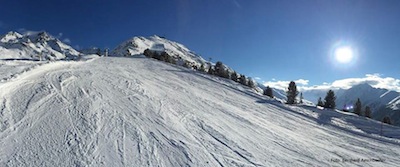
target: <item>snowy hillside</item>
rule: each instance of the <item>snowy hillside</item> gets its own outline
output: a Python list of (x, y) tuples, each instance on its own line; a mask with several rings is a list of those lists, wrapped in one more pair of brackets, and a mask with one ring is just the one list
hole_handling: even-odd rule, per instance
[(178, 60), (187, 61), (193, 63), (198, 66), (206, 62), (201, 56), (197, 55), (191, 51), (183, 45), (173, 41), (157, 36), (152, 36), (150, 37), (134, 37), (131, 39), (124, 42), (118, 46), (112, 51), (111, 56), (131, 56), (143, 54), (146, 49), (149, 49), (159, 51), (165, 51), (170, 55)]
[(383, 125), (383, 136), (380, 135), (381, 126), (379, 122), (349, 114), (303, 106), (289, 106), (259, 95), (235, 82), (146, 58), (103, 57), (85, 61), (59, 61), (33, 65), (23, 70), (17, 66), (27, 67), (29, 62), (20, 63), (6, 62), (0, 67), (10, 69), (13, 75), (5, 74), (0, 78), (9, 78), (0, 83), (0, 159), (0, 166), (397, 166), (400, 154), (400, 127)]
[(16, 32), (10, 32), (5, 35), (1, 37), (0, 42), (0, 59), (5, 60), (41, 60), (47, 60), (75, 59), (79, 57), (80, 53), (68, 45), (64, 44), (64, 43), (45, 32), (29, 32), (23, 35)]

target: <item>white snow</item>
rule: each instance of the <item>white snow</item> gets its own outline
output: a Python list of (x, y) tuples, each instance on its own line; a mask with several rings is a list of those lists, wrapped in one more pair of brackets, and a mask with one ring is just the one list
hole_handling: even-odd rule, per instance
[(400, 108), (400, 96), (399, 96), (395, 98), (388, 103), (388, 106), (394, 110), (399, 110)]
[(43, 64), (47, 63), (49, 62), (43, 61), (37, 61), (25, 60), (27, 61), (19, 60), (10, 60), (6, 61), (2, 60), (4, 61), (0, 61), (0, 83), (5, 82), (11, 79), (15, 78), (19, 75), (25, 72), (29, 71), (33, 68)]
[(179, 60), (185, 60), (195, 64), (199, 66), (207, 62), (200, 56), (191, 51), (183, 45), (173, 41), (157, 36), (151, 36), (149, 37), (134, 37), (124, 42), (115, 48), (111, 54), (113, 56), (133, 56), (143, 54), (144, 50), (149, 49), (157, 51), (164, 51), (173, 57)]
[(74, 59), (78, 58), (80, 55), (80, 53), (68, 45), (64, 44), (64, 43), (45, 32), (30, 32), (23, 35), (16, 32), (10, 32), (0, 38), (0, 59), (5, 60), (37, 60), (41, 59), (46, 60)]
[(2, 37), (1, 36), (0, 42), (6, 43), (10, 43), (17, 42), (17, 39), (22, 38), (22, 35), (16, 32), (11, 32), (13, 31), (9, 32)]
[[(351, 114), (317, 108), (310, 106), (290, 106), (257, 94), (253, 90), (231, 81), (145, 58), (102, 57), (79, 62), (71, 61), (59, 61), (36, 65), (34, 61), (28, 69), (27, 63), (2, 62), (1, 68), (5, 68), (19, 74), (0, 83), (0, 166), (394, 166), (398, 165), (400, 153), (400, 127), (383, 125), (378, 122)], [(10, 73), (0, 73), (0, 78), (8, 78)], [(383, 136), (379, 135), (382, 126)]]

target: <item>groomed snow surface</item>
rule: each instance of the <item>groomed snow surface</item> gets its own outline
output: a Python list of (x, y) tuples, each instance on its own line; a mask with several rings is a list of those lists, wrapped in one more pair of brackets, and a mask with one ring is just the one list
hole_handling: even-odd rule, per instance
[[(231, 81), (145, 58), (106, 57), (82, 61), (58, 61), (39, 64), (33, 61), (30, 67), (28, 62), (20, 63), (16, 61), (2, 62), (0, 70), (10, 70), (17, 74), (1, 73), (3, 79), (0, 86), (0, 166), (182, 166), (398, 166), (400, 158), (400, 128), (382, 124), (372, 120), (346, 113), (306, 106), (290, 106), (260, 95), (249, 89)], [(381, 125), (384, 132), (381, 136)]]

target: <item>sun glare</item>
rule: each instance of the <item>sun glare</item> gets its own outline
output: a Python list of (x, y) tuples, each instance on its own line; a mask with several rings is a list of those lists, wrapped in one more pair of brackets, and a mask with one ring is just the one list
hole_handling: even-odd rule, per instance
[(353, 58), (353, 52), (351, 48), (349, 47), (340, 47), (335, 50), (335, 58), (338, 62), (343, 63), (347, 63), (351, 62), (351, 61)]
[(329, 51), (329, 55), (330, 61), (333, 66), (338, 69), (344, 69), (344, 70), (355, 66), (356, 65), (359, 58), (359, 50), (356, 44), (352, 42), (344, 40), (340, 40), (338, 41), (332, 45)]

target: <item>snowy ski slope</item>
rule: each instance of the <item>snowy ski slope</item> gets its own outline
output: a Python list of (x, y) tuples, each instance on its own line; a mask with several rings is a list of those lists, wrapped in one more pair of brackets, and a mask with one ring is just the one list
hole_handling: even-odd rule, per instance
[(383, 136), (380, 135), (381, 124), (372, 120), (344, 113), (319, 109), (309, 106), (289, 106), (257, 94), (253, 91), (234, 82), (145, 58), (102, 57), (85, 61), (60, 61), (29, 65), (18, 63), (16, 61), (2, 62), (0, 70), (9, 69), (7, 73), (0, 73), (0, 78), (4, 78), (0, 84), (0, 166), (184, 166), (395, 166), (399, 165), (400, 149), (400, 127), (383, 125)]

